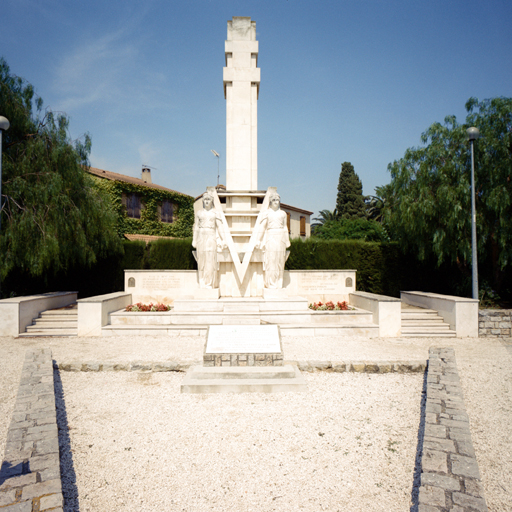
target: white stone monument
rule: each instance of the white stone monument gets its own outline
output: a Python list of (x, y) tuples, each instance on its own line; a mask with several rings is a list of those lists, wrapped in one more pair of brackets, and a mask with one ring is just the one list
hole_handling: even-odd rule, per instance
[[(248, 17), (234, 17), (228, 24), (227, 39), (225, 43), (225, 55), (226, 65), (223, 72), (223, 79), (226, 104), (226, 191), (221, 191), (209, 186), (206, 196), (212, 196), (214, 209), (223, 231), (225, 249), (217, 254), (218, 270), (218, 279), (205, 278), (204, 263), (214, 261), (198, 248), (197, 255), (198, 263), (202, 262), (199, 278), (201, 288), (217, 288), (213, 283), (217, 281), (221, 297), (263, 297), (265, 288), (280, 290), (283, 286), (284, 263), (289, 240), (285, 214), (279, 210), (279, 200), (275, 209), (270, 207), (270, 197), (277, 194), (276, 188), (270, 188), (266, 191), (259, 191), (257, 183), (257, 104), (261, 70), (257, 67), (258, 47), (255, 22)], [(196, 226), (203, 222), (204, 209), (196, 212)]]
[[(131, 293), (134, 301), (158, 301), (174, 304), (174, 311), (205, 311), (226, 312), (225, 322), (230, 323), (227, 313), (243, 310), (258, 317), (242, 319), (246, 323), (269, 322), (260, 315), (265, 311), (287, 311), (293, 301), (298, 309), (308, 311), (306, 303), (321, 300), (346, 301), (355, 289), (355, 271), (283, 271), (288, 252), (289, 238), (285, 213), (280, 210), (280, 201), (275, 187), (269, 187), (266, 191), (258, 190), (257, 161), (257, 106), (261, 72), (258, 66), (258, 43), (256, 39), (256, 23), (249, 17), (234, 17), (227, 24), (227, 39), (225, 43), (225, 66), (223, 70), (223, 83), (226, 102), (226, 190), (207, 187), (202, 207), (197, 204), (193, 243), (199, 271), (160, 271), (134, 270), (125, 272), (125, 290)], [(283, 314), (278, 322), (293, 321), (293, 315)], [(208, 317), (203, 322), (211, 325), (215, 319)], [(235, 302), (230, 299), (253, 299)]]
[[(256, 39), (256, 22), (249, 17), (233, 17), (232, 21), (228, 21), (227, 39), (225, 43), (225, 56), (226, 66), (223, 71), (224, 92), (226, 101), (226, 189), (234, 191), (257, 191), (257, 107), (260, 79), (260, 70), (257, 66), (258, 52), (258, 43)], [(249, 199), (245, 197), (237, 200), (246, 206), (251, 204)]]

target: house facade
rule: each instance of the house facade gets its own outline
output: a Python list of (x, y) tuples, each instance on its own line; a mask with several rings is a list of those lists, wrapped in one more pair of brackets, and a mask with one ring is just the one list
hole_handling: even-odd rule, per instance
[(141, 179), (92, 167), (88, 169), (98, 187), (109, 194), (113, 208), (118, 218), (118, 232), (120, 236), (131, 239), (135, 239), (133, 235), (157, 237), (174, 237), (178, 238), (191, 237), (194, 218), (194, 198), (186, 194), (152, 183), (151, 171), (148, 167), (142, 169)]

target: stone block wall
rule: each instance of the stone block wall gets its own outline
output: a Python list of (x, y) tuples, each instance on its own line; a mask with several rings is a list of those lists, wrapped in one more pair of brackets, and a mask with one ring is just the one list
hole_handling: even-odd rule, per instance
[(479, 337), (487, 337), (508, 338), (512, 337), (512, 310), (494, 310), (488, 309), (479, 311)]
[(203, 359), (203, 366), (208, 367), (222, 366), (225, 367), (266, 366), (283, 366), (283, 353), (276, 353), (274, 354), (204, 354)]

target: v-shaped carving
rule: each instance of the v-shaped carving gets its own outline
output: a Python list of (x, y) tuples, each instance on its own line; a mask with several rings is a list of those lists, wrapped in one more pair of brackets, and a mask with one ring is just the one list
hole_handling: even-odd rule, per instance
[(207, 187), (207, 191), (213, 198), (214, 202), (214, 206), (221, 218), (224, 229), (223, 235), (232, 259), (236, 272), (240, 280), (241, 270), (241, 262), (235, 247), (231, 233), (218, 196), (215, 187)]
[(239, 282), (243, 283), (246, 274), (251, 260), (254, 249), (259, 240), (258, 240), (260, 233), (259, 229), (263, 216), (263, 212), (268, 209), (270, 194), (277, 192), (277, 187), (269, 187), (266, 193), (253, 231), (247, 248), (244, 254), (243, 261), (241, 261), (235, 247), (229, 226), (225, 216), (215, 187), (207, 187), (207, 192), (213, 197), (215, 210), (217, 210), (221, 218), (224, 229), (224, 240), (228, 247), (235, 269)]
[(269, 187), (264, 198), (260, 211), (257, 218), (255, 226), (250, 239), (248, 248), (245, 253), (241, 267), (242, 278), (241, 281), (242, 282), (244, 278), (248, 268), (254, 249), (259, 240), (261, 222), (265, 211), (269, 206), (269, 198), (271, 193), (277, 193), (277, 187)]

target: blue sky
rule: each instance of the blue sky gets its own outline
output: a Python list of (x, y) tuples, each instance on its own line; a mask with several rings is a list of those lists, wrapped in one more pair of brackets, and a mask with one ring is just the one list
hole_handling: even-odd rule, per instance
[(387, 164), (403, 156), (406, 148), (420, 145), (420, 135), (434, 122), (454, 114), (461, 123), (465, 118), (464, 104), (469, 97), (512, 96), (512, 1), (434, 0), (334, 0), (225, 0), (89, 0), (85, 3), (68, 0), (2, 0), (0, 7), (1, 53), (14, 73), (32, 83), (46, 106), (70, 116), (70, 136), (76, 138), (87, 132), (92, 136), (91, 166), (138, 177), (143, 163), (153, 167), (153, 182), (196, 196), (217, 182), (217, 162), (210, 149), (220, 152), (221, 182), (225, 182), (225, 105), (222, 82), (227, 21), (234, 16), (249, 16), (256, 21), (261, 81), (258, 109), (258, 188), (277, 186), (283, 202), (314, 211), (334, 209), (341, 162), (351, 161), (362, 182), (365, 194), (373, 194), (375, 187), (390, 182)]

